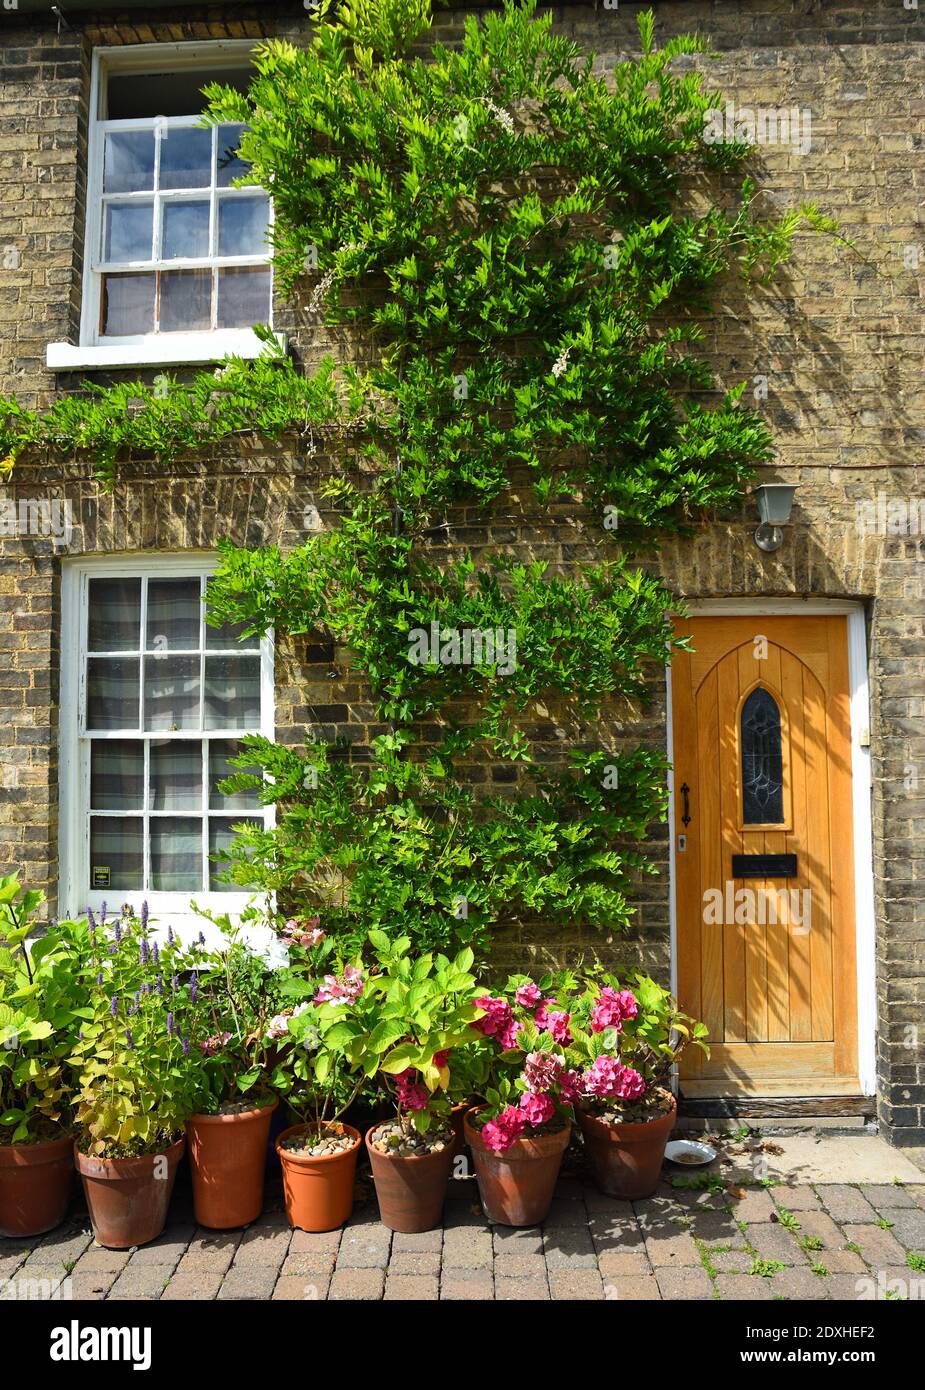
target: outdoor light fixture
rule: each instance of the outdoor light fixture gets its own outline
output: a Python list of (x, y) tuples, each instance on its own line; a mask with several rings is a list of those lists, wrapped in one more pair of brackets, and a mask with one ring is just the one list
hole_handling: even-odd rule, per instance
[(796, 485), (774, 483), (760, 485), (754, 490), (757, 501), (760, 523), (755, 532), (755, 542), (761, 550), (767, 552), (777, 551), (784, 539), (783, 526), (789, 523)]

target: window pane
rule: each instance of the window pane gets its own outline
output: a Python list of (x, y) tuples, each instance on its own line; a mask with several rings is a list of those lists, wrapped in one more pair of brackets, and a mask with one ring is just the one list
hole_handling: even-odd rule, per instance
[(249, 171), (251, 166), (236, 155), (242, 132), (247, 128), (242, 124), (232, 124), (217, 127), (217, 187), (229, 187), (235, 178), (245, 176)]
[[(228, 623), (217, 626), (210, 626), (207, 621), (205, 628), (205, 640), (206, 648), (211, 650), (235, 648), (240, 647), (245, 650), (259, 651), (260, 639), (258, 635), (242, 636), (243, 624)], [(208, 596), (209, 579), (206, 585), (206, 595)], [(208, 600), (205, 607), (208, 614)]]
[(105, 137), (103, 192), (131, 192), (143, 190), (153, 190), (155, 150), (153, 130), (107, 133)]
[(218, 238), (218, 254), (225, 256), (260, 254), (267, 250), (268, 201), (267, 197), (228, 195), (219, 200), (218, 207), (219, 227)]
[(108, 262), (120, 262), (151, 261), (152, 255), (153, 202), (134, 202), (130, 203), (108, 203), (105, 208), (103, 259)]
[(202, 746), (200, 741), (151, 741), (150, 750), (150, 809), (157, 811), (199, 811), (202, 804)]
[(775, 700), (767, 690), (759, 687), (750, 694), (743, 707), (741, 721), (743, 800), (743, 819), (745, 824), (769, 824), (783, 822), (783, 790), (781, 716)]
[(212, 272), (209, 268), (166, 272), (160, 274), (160, 292), (159, 325), (161, 332), (209, 330), (211, 323)]
[(198, 656), (147, 656), (145, 660), (145, 729), (152, 731), (169, 731), (199, 728), (200, 660)]
[(156, 276), (152, 273), (144, 274), (113, 274), (103, 276), (101, 330), (104, 335), (117, 336), (133, 336), (153, 332)]
[(218, 273), (218, 328), (250, 327), (257, 323), (267, 323), (270, 317), (270, 303), (271, 273), (269, 267), (237, 267), (221, 269)]
[(143, 806), (144, 762), (144, 744), (138, 741), (120, 740), (94, 740), (91, 745), (91, 808), (99, 810), (141, 810)]
[(248, 810), (259, 809), (258, 792), (254, 789), (228, 795), (222, 794), (218, 789), (218, 783), (231, 775), (248, 770), (231, 766), (230, 759), (238, 755), (242, 750), (240, 744), (231, 740), (211, 740), (209, 744), (209, 808), (221, 810)]
[(94, 888), (134, 891), (143, 889), (143, 876), (142, 819), (133, 817), (104, 817), (92, 816), (90, 820), (90, 883)]
[(137, 578), (97, 578), (89, 580), (88, 650), (93, 651), (111, 651), (138, 650), (140, 646), (140, 612), (141, 580)]
[(139, 658), (90, 658), (87, 664), (87, 728), (91, 730), (138, 729)]
[(205, 729), (258, 728), (260, 715), (260, 658), (244, 657), (225, 657), (207, 656), (205, 662)]
[(159, 188), (164, 189), (197, 188), (210, 186), (212, 133), (210, 129), (161, 127), (160, 174)]
[(198, 818), (157, 818), (150, 821), (150, 888), (161, 891), (200, 891), (202, 886), (202, 821)]
[(210, 208), (208, 202), (177, 201), (164, 203), (163, 212), (162, 260), (209, 256), (209, 226)]
[(200, 619), (202, 607), (199, 578), (182, 578), (165, 580), (148, 580), (146, 649), (157, 651), (198, 650), (200, 645)]
[[(241, 818), (226, 820), (212, 817), (209, 821), (209, 856), (221, 851), (227, 850), (237, 838), (232, 829), (233, 825), (240, 823)], [(213, 862), (210, 857), (209, 876), (209, 888), (213, 891), (224, 891), (239, 892), (246, 891), (246, 886), (238, 883), (222, 881), (220, 876), (228, 871), (228, 865), (221, 862)]]

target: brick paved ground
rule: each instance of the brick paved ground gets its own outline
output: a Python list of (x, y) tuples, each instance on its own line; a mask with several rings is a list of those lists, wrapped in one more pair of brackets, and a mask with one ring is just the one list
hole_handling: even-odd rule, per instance
[(576, 1170), (561, 1179), (555, 1203), (543, 1229), (515, 1230), (490, 1225), (481, 1212), (473, 1181), (454, 1181), (442, 1229), (415, 1236), (393, 1234), (380, 1224), (374, 1197), (362, 1183), (352, 1219), (343, 1231), (317, 1235), (289, 1230), (277, 1180), (269, 1183), (265, 1215), (245, 1231), (218, 1234), (194, 1227), (188, 1190), (175, 1193), (168, 1229), (159, 1241), (129, 1253), (95, 1247), (85, 1213), (77, 1207), (64, 1227), (32, 1241), (0, 1240), (0, 1278), (22, 1298), (22, 1280), (70, 1280), (71, 1297), (82, 1300), (157, 1299), (521, 1300), (646, 1299), (858, 1299), (877, 1287), (881, 1298), (925, 1297), (925, 1184), (738, 1186), (745, 1174), (732, 1172), (721, 1192), (674, 1189), (666, 1180), (653, 1199), (632, 1204), (605, 1198)]

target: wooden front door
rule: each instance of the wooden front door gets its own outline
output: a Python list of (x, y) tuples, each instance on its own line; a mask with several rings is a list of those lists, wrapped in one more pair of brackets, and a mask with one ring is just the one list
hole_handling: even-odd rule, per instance
[(711, 1058), (688, 1054), (682, 1062), (681, 1091), (689, 1096), (750, 1095), (822, 1096), (858, 1092), (854, 881), (847, 617), (718, 617), (679, 620), (676, 631), (690, 639), (693, 651), (675, 653), (672, 663), (678, 993), (682, 1007), (709, 1026)]

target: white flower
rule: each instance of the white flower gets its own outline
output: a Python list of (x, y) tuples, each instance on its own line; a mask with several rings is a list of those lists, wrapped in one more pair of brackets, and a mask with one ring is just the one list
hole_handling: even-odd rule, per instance
[(571, 349), (567, 346), (560, 354), (552, 368), (552, 375), (556, 378), (560, 377), (566, 370)]
[(280, 939), (273, 930), (266, 926), (249, 925), (243, 932), (243, 943), (252, 954), (261, 960), (267, 969), (274, 972), (288, 967), (290, 963), (289, 949), (285, 942)]

